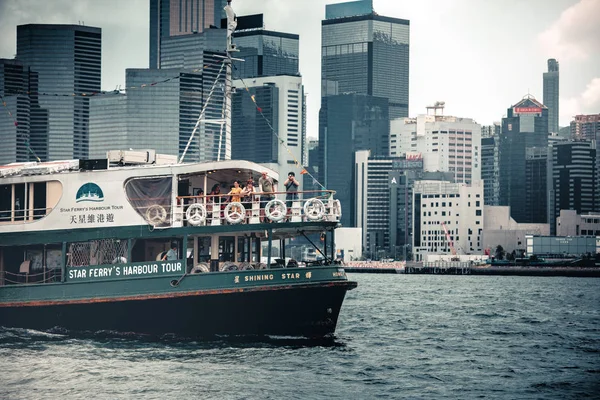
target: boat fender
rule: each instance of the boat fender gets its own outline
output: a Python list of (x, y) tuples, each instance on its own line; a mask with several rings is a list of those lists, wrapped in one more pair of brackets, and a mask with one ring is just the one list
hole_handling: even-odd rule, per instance
[(207, 214), (206, 210), (203, 204), (196, 203), (190, 205), (186, 211), (186, 219), (190, 225), (197, 226), (201, 224), (205, 221)]
[(165, 208), (160, 205), (156, 204), (149, 207), (148, 208), (145, 214), (146, 219), (150, 224), (155, 225), (161, 224), (165, 222), (167, 215)]
[(307, 200), (304, 206), (304, 213), (308, 219), (312, 221), (316, 221), (322, 219), (323, 215), (324, 215), (325, 207), (323, 203), (320, 199), (314, 198), (310, 198), (312, 199)]
[(238, 266), (235, 263), (231, 262), (227, 262), (223, 265), (222, 270), (223, 271), (236, 271), (238, 270)]
[(274, 199), (270, 201), (265, 205), (265, 214), (270, 221), (276, 222), (280, 221), (285, 217), (287, 213), (287, 209), (286, 205), (282, 200)]
[(210, 272), (210, 270), (209, 266), (205, 263), (199, 263), (193, 268), (192, 269), (190, 273), (193, 274), (201, 273), (205, 273)]
[(342, 213), (341, 204), (339, 199), (335, 199), (333, 205), (333, 214), (337, 217), (341, 219)]
[(237, 224), (243, 221), (246, 213), (245, 207), (239, 202), (231, 202), (225, 207), (224, 214), (226, 220), (231, 224)]

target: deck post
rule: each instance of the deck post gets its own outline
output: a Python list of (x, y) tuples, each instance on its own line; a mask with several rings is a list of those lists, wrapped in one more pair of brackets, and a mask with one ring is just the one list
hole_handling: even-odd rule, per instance
[(67, 251), (67, 244), (66, 242), (62, 242), (62, 247), (61, 268), (61, 282), (65, 282), (66, 280), (66, 271)]
[(127, 253), (126, 258), (128, 263), (132, 262), (132, 240), (130, 237), (127, 241)]
[(283, 239), (280, 239), (280, 255), (281, 257), (284, 261), (284, 268), (285, 266), (285, 260), (286, 256), (285, 247), (285, 238), (281, 238)]
[(271, 264), (272, 244), (272, 229), (268, 229), (268, 238), (267, 257), (267, 268), (270, 268)]
[(334, 229), (332, 229), (331, 232), (331, 260), (334, 261), (335, 261), (336, 257), (335, 250), (335, 240)]
[(185, 234), (183, 236), (182, 246), (181, 244), (182, 251), (182, 255), (184, 268), (185, 273), (189, 272), (188, 271), (187, 260), (187, 248), (188, 236), (189, 235)]
[(327, 235), (327, 231), (325, 231), (321, 234), (324, 236), (323, 239), (323, 247), (324, 251), (323, 251), (325, 259), (325, 261), (326, 263), (329, 257), (328, 256)]

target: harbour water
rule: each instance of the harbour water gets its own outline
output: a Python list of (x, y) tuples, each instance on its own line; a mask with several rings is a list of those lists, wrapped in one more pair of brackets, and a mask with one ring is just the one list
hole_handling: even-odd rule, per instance
[(397, 398), (420, 399), (559, 399), (600, 398), (600, 278), (349, 274), (360, 283), (357, 289), (349, 292), (341, 314), (335, 339), (318, 341), (292, 339), (188, 341), (177, 338), (150, 339), (136, 336), (116, 336), (103, 332), (80, 336), (0, 328), (0, 399), (164, 399), (168, 398), (187, 399), (312, 399), (331, 398), (348, 399)]

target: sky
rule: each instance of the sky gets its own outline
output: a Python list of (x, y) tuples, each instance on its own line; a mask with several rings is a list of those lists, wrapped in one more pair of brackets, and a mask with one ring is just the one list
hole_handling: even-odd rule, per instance
[[(547, 69), (547, 58), (556, 58), (560, 64), (560, 126), (567, 126), (574, 115), (600, 113), (600, 0), (374, 0), (374, 9), (380, 15), (410, 20), (410, 64), (409, 113), (411, 117), (426, 113), (425, 107), (437, 101), (446, 101), (445, 114), (474, 119), (483, 126), (501, 120), (508, 108), (529, 94), (543, 101), (542, 75)], [(125, 85), (125, 68), (148, 68), (149, 26), (149, 0), (0, 0), (0, 58), (14, 58), (16, 51), (16, 26), (29, 23), (83, 24), (102, 28), (102, 90), (111, 90)], [(318, 137), (318, 112), (320, 105), (321, 22), (325, 16), (325, 4), (344, 2), (339, 0), (233, 0), (232, 6), (237, 15), (264, 13), (265, 29), (300, 35), (300, 70), (307, 95), (307, 136)]]

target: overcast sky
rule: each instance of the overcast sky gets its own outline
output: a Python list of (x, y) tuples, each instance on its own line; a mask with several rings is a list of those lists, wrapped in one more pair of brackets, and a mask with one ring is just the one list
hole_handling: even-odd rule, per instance
[[(490, 124), (503, 118), (507, 108), (529, 93), (543, 101), (542, 74), (546, 71), (548, 58), (557, 58), (560, 64), (560, 126), (567, 126), (575, 114), (600, 113), (600, 0), (374, 0), (375, 11), (381, 15), (410, 20), (410, 116), (425, 113), (425, 107), (440, 99), (446, 102), (446, 114), (473, 118), (481, 124)], [(53, 23), (76, 24), (82, 21), (87, 25), (102, 28), (102, 88), (108, 91), (125, 84), (125, 68), (148, 68), (149, 0), (0, 0), (0, 58), (13, 58), (16, 52), (16, 25), (31, 23)], [(309, 137), (318, 137), (318, 110), (320, 106), (320, 68), (321, 22), (325, 14), (325, 4), (343, 2), (339, 0), (233, 0), (232, 6), (238, 15), (264, 13), (266, 29), (300, 34), (300, 69), (308, 96), (307, 133)]]

